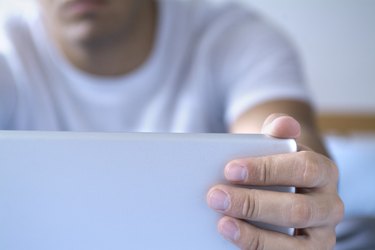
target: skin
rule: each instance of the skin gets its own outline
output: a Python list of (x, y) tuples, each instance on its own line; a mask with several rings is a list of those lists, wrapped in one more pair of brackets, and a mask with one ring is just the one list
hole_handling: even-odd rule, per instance
[[(234, 160), (225, 166), (224, 174), (230, 185), (218, 185), (211, 188), (207, 195), (207, 202), (210, 207), (224, 215), (218, 223), (218, 230), (226, 238), (242, 249), (332, 249), (335, 243), (335, 227), (343, 216), (344, 206), (337, 193), (338, 170), (334, 163), (328, 158), (314, 123), (313, 111), (307, 104), (290, 100), (275, 100), (258, 106), (247, 111), (233, 124), (230, 130), (234, 133), (264, 133), (271, 136), (283, 138), (296, 138), (300, 145), (300, 152), (282, 155)], [(142, 65), (151, 51), (156, 31), (157, 10), (155, 2), (146, 0), (86, 0), (90, 1), (105, 1), (105, 7), (78, 13), (68, 7), (77, 0), (39, 0), (42, 9), (47, 30), (52, 39), (72, 64), (83, 71), (100, 76), (112, 76), (128, 74)], [(289, 236), (259, 229), (247, 223), (242, 219), (258, 221), (284, 226), (298, 228), (296, 236)], [(283, 194), (266, 191), (246, 189), (247, 185), (261, 186), (266, 185), (291, 185), (297, 187), (298, 194)], [(238, 169), (242, 171), (239, 176)]]
[[(338, 170), (334, 163), (324, 155), (326, 152), (320, 140), (316, 127), (314, 126), (312, 109), (306, 104), (294, 101), (286, 100), (265, 103), (247, 111), (234, 123), (231, 129), (233, 133), (261, 133), (280, 138), (295, 138), (300, 145), (300, 151), (296, 153), (234, 160), (225, 166), (224, 174), (229, 183), (234, 185), (218, 185), (211, 188), (207, 195), (207, 201), (209, 206), (225, 216), (218, 222), (218, 230), (226, 238), (242, 249), (333, 249), (336, 242), (335, 226), (342, 220), (344, 212), (344, 206), (337, 193)], [(262, 230), (247, 223), (242, 220), (258, 221), (281, 226), (297, 228), (295, 236), (289, 236), (279, 233)], [(282, 194), (274, 192), (247, 189), (245, 185), (265, 186), (280, 185), (297, 186), (297, 194)]]
[(89, 3), (102, 2), (98, 8), (93, 8), (82, 11), (77, 11), (77, 4), (82, 3), (82, 0), (39, 0), (46, 28), (49, 35), (65, 56), (74, 66), (84, 71), (95, 75), (106, 76), (114, 76), (127, 74), (137, 69), (145, 62), (153, 48), (157, 22), (157, 7), (154, 1), (148, 0), (84, 0)]

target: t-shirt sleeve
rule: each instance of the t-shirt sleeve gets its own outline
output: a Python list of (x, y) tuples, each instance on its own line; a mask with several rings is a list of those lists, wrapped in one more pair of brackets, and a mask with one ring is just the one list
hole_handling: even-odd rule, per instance
[(281, 32), (258, 16), (253, 13), (242, 10), (235, 9), (226, 13), (221, 24), (218, 20), (213, 36), (215, 36), (215, 44), (213, 47), (213, 74), (216, 78), (216, 84), (219, 84), (220, 97), (223, 105), (224, 119), (227, 126), (229, 126), (243, 113), (247, 110), (257, 105), (268, 101), (288, 99), (295, 100), (309, 101), (309, 97), (307, 89), (304, 84), (304, 80), (298, 56), (294, 48), (288, 39)]

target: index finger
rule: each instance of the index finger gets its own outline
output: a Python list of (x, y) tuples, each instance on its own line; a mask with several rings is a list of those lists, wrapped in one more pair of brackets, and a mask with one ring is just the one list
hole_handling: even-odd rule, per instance
[(268, 186), (278, 185), (285, 186), (294, 186), (300, 188), (316, 188), (323, 187), (332, 181), (336, 183), (338, 176), (335, 165), (330, 160), (324, 156), (310, 151), (302, 151), (296, 153), (275, 155), (269, 156), (249, 158), (236, 160), (229, 162), (226, 166), (224, 172), (226, 179), (237, 184), (245, 185)]

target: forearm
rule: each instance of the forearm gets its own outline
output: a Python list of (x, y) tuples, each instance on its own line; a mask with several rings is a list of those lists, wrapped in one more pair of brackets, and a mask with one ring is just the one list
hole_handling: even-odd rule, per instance
[(320, 153), (328, 157), (330, 157), (328, 151), (327, 151), (322, 139), (321, 135), (319, 134), (318, 130), (315, 126), (311, 126), (303, 124), (301, 124), (301, 135), (297, 140), (298, 144), (306, 146), (310, 148), (314, 151), (318, 153)]
[(296, 141), (301, 145), (306, 146), (317, 152), (328, 156), (327, 150), (325, 148), (317, 127), (316, 125), (314, 113), (310, 105), (304, 102), (297, 101), (279, 100), (281, 101), (276, 101), (265, 103), (248, 110), (235, 121), (230, 128), (230, 132), (235, 133), (261, 133), (263, 123), (268, 116), (275, 113), (288, 115), (296, 119), (300, 123), (301, 129), (301, 135)]

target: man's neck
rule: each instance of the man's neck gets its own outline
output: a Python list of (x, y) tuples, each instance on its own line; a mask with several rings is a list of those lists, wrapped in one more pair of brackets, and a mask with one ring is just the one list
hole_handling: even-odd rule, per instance
[(116, 76), (128, 74), (141, 66), (148, 58), (153, 48), (156, 30), (157, 8), (155, 1), (149, 1), (149, 3), (145, 4), (139, 11), (130, 24), (131, 25), (126, 35), (100, 44), (73, 44), (63, 40), (60, 44), (61, 49), (70, 62), (79, 69), (91, 74), (103, 76)]

